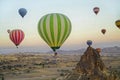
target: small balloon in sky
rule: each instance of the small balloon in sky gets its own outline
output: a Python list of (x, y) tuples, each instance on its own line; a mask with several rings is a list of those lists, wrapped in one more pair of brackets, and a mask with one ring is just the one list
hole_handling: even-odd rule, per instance
[(26, 15), (27, 11), (25, 8), (20, 8), (18, 11), (22, 18)]
[(104, 35), (106, 33), (106, 29), (102, 29), (101, 31)]
[(8, 29), (7, 32), (10, 33), (10, 29)]
[(87, 45), (90, 46), (92, 45), (92, 41), (91, 40), (87, 40)]
[(96, 48), (96, 51), (99, 53), (101, 53), (101, 48)]
[(17, 49), (18, 47), (22, 41), (23, 41), (24, 37), (25, 36), (23, 31), (19, 29), (16, 29), (12, 30), (9, 34), (9, 36), (10, 40), (16, 45)]
[(93, 10), (96, 15), (98, 14), (100, 10), (99, 7), (94, 7)]
[(118, 28), (120, 29), (120, 20), (117, 20), (115, 23)]

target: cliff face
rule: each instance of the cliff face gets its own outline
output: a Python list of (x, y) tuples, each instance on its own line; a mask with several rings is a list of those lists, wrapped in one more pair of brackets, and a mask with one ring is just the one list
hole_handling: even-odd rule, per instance
[(75, 69), (77, 72), (84, 74), (93, 74), (98, 75), (102, 74), (102, 72), (106, 70), (106, 68), (101, 58), (99, 53), (91, 47), (88, 47), (84, 54), (82, 55), (80, 60), (77, 65)]
[(108, 73), (110, 72), (106, 69), (105, 65), (102, 60), (100, 56), (99, 52), (98, 52), (93, 48), (89, 46), (82, 56), (81, 57), (80, 61), (78, 62), (73, 72), (66, 78), (63, 80), (120, 80), (116, 78), (118, 77), (117, 76), (111, 73)]

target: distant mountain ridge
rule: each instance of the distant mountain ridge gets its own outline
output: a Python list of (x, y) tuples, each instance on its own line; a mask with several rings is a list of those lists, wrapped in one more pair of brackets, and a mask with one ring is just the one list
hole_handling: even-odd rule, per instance
[[(120, 47), (116, 46), (112, 47), (107, 47), (102, 49), (102, 53), (120, 53)], [(69, 50), (67, 51), (63, 50), (59, 50), (56, 52), (61, 53), (70, 53), (68, 54), (73, 53), (80, 53), (81, 54), (85, 52), (85, 49), (80, 49), (76, 50)]]
[[(18, 52), (25, 53), (53, 53), (52, 49), (51, 51), (42, 51), (38, 49), (40, 48), (21, 48), (17, 50), (16, 48), (1, 48), (0, 50), (0, 54), (4, 54), (13, 53), (20, 53)], [(83, 49), (73, 50), (58, 50), (56, 51), (60, 54), (74, 54), (72, 53), (76, 54), (80, 54), (80, 55), (84, 53), (85, 52), (85, 48), (81, 48)], [(112, 53), (110, 54), (114, 53), (115, 55), (115, 53), (118, 54), (120, 53), (120, 47), (116, 46), (112, 47), (107, 47), (102, 49), (102, 53)]]
[(120, 47), (116, 46), (112, 47), (110, 47), (104, 48), (103, 47), (102, 52), (107, 53), (120, 53)]

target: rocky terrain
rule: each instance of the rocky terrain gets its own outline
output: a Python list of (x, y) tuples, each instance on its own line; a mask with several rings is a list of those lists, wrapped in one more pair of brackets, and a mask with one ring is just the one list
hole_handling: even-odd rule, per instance
[(78, 62), (75, 68), (72, 73), (71, 73), (64, 78), (64, 80), (120, 80), (119, 75), (120, 77), (120, 75), (117, 74), (117, 71), (112, 71), (110, 68), (112, 67), (107, 68), (104, 63), (102, 59), (101, 58), (100, 53), (95, 50), (94, 48), (90, 47), (87, 48), (87, 49), (81, 57), (80, 61)]
[[(5, 54), (1, 54), (0, 57), (0, 80), (4, 77), (4, 80), (89, 80), (87, 79), (92, 80), (106, 80), (110, 79), (115, 80), (120, 80), (120, 56), (114, 56), (114, 53), (109, 53), (112, 55), (102, 55), (105, 53), (98, 53), (94, 48), (90, 47), (88, 47), (86, 51), (83, 53), (75, 51), (75, 54), (74, 51), (69, 54), (67, 50), (66, 54), (65, 51), (58, 52), (58, 56), (56, 57), (52, 56), (54, 55), (50, 53), (31, 53), (21, 53)], [(109, 54), (108, 52), (107, 54)], [(119, 75), (119, 79), (118, 77)]]

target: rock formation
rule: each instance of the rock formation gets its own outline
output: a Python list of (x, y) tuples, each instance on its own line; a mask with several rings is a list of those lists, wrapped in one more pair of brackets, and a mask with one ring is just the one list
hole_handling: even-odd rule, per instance
[(64, 78), (64, 80), (119, 80), (115, 74), (111, 73), (110, 72), (105, 66), (105, 65), (102, 60), (100, 55), (99, 52), (98, 52), (93, 48), (89, 46), (85, 52), (81, 57), (80, 61), (78, 62), (76, 67), (75, 67), (74, 71)]

